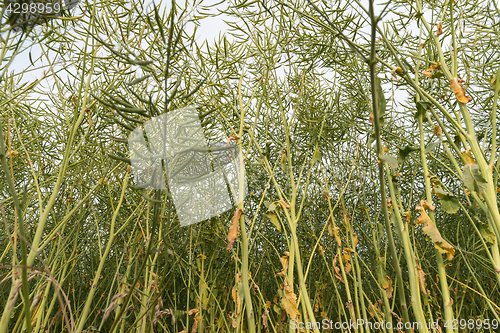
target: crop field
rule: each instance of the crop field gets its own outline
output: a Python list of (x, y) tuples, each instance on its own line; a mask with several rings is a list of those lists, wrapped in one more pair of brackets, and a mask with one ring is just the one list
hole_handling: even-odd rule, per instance
[(228, 1), (200, 0), (3, 0), (0, 12), (0, 333), (84, 332), (267, 333), (301, 332), (400, 333), (500, 332), (500, 211), (499, 207), (500, 131), (497, 123), (500, 82), (500, 5), (497, 0), (232, 0)]

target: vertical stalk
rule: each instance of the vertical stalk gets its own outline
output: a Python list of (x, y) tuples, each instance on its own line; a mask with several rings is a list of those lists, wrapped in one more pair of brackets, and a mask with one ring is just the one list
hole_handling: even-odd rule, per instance
[[(241, 244), (242, 254), (242, 262), (241, 266), (242, 278), (242, 284), (246, 308), (247, 320), (247, 326), (250, 333), (255, 333), (255, 325), (254, 314), (249, 285), (249, 272), (248, 268), (249, 260), (249, 245), (244, 214), (241, 214), (239, 222), (240, 226), (242, 240)], [(238, 209), (244, 210), (245, 172), (244, 162), (241, 139), (243, 134), (245, 109), (243, 105), (241, 89), (241, 84), (244, 76), (242, 75), (239, 82), (238, 88), (240, 111), (240, 123), (238, 144), (239, 148), (239, 158), (240, 166), (239, 164), (238, 182), (239, 188)]]
[[(297, 234), (298, 215), (296, 213), (296, 207), (297, 187), (295, 182), (292, 164), (292, 152), (290, 142), (290, 131), (285, 116), (285, 112), (281, 100), (281, 96), (278, 94), (278, 100), (280, 108), (282, 120), (285, 127), (285, 131), (286, 149), (288, 168), (291, 188), (290, 213), (285, 209), (285, 214), (290, 227), (292, 240), (290, 250), (289, 267), (288, 274), (289, 272), (288, 281), (292, 289), (293, 287), (294, 258), (296, 257), (300, 292), (304, 301), (309, 321), (316, 322), (315, 316), (311, 304), (308, 292), (305, 283), (304, 273), (301, 260), (300, 251)], [(319, 328), (315, 326), (313, 329), (315, 333), (319, 333)]]
[[(303, 269), (300, 254), (298, 240), (296, 232), (296, 223), (292, 222), (294, 225), (290, 225), (293, 243), (293, 247), (296, 251), (297, 261), (297, 268), (299, 283), (299, 288), (303, 296), (302, 299), (303, 299), (308, 313), (309, 321), (312, 322), (316, 322), (315, 316), (313, 311), (305, 284), (304, 280)], [(315, 333), (319, 333), (319, 330), (315, 325), (314, 330)]]
[[(128, 169), (126, 173), (125, 178), (122, 185), (122, 189), (119, 201), (113, 215), (110, 225), (110, 232), (109, 237), (105, 251), (102, 256), (97, 270), (94, 276), (93, 282), (88, 295), (76, 330), (77, 333), (82, 332), (89, 312), (90, 306), (92, 302), (100, 277), (102, 271), (108, 255), (111, 249), (111, 246), (114, 241), (115, 235), (114, 230), (117, 217), (125, 194), (125, 190), (127, 186), (130, 173), (130, 169)], [(130, 292), (133, 292), (134, 285), (132, 285)]]
[[(379, 116), (376, 76), (375, 74), (377, 61), (376, 56), (376, 38), (378, 19), (375, 15), (373, 5), (373, 0), (370, 0), (369, 7), (369, 13), (371, 21), (371, 43), (370, 56), (368, 61), (370, 72), (372, 103), (376, 141), (376, 151), (379, 162), (379, 174), (380, 188), (382, 211), (385, 223), (385, 227), (393, 264), (396, 274), (399, 292), (400, 304), (404, 320), (409, 322), (409, 317), (405, 298), (403, 281), (401, 268), (399, 264), (387, 208), (387, 198), (385, 186), (384, 165), (379, 159), (379, 154), (383, 154)], [(418, 320), (425, 324), (423, 313), (418, 301), (417, 307), (413, 307)], [(405, 248), (405, 252), (407, 260), (412, 258), (409, 254), (410, 248), (410, 243), (406, 241)], [(415, 302), (415, 296), (419, 301), (418, 286), (416, 286), (416, 291), (413, 289), (412, 295)], [(412, 260), (408, 260), (408, 264), (410, 269)], [(415, 273), (410, 271), (409, 274), (415, 277)], [(401, 232), (405, 228), (400, 226)], [(424, 325), (423, 332), (427, 332)]]
[[(447, 281), (446, 270), (444, 266), (441, 253), (436, 249), (434, 249), (437, 265), (443, 301), (444, 311), (444, 319), (445, 323), (452, 323), (454, 317), (451, 298)], [(430, 181), (428, 167), (425, 152), (425, 141), (423, 127), (423, 116), (421, 113), (419, 116), (420, 146), (421, 160), (422, 164), (423, 178), (425, 179), (426, 197), (427, 202), (432, 205), (432, 199)], [(436, 224), (433, 210), (429, 210), (428, 214), (433, 223)], [(445, 325), (446, 332), (452, 332), (452, 326), (448, 325)]]
[[(192, 266), (191, 264), (189, 265), (188, 282), (187, 290), (186, 305), (186, 323), (185, 330), (188, 331), (189, 329), (189, 324), (190, 296), (191, 290), (192, 270)], [(189, 252), (189, 256), (188, 254), (189, 261), (187, 262), (192, 263), (193, 233), (193, 228), (191, 225), (189, 231), (190, 235)]]
[[(378, 259), (381, 258), (380, 254), (380, 250), (378, 246), (377, 230), (377, 226), (372, 221), (369, 213), (365, 210), (366, 217), (372, 227), (372, 231), (373, 243), (375, 253), (375, 257), (377, 261), (374, 265), (379, 265)], [(384, 302), (384, 309), (385, 317), (387, 318), (392, 315), (389, 310), (389, 302), (388, 297), (386, 292), (383, 288), (379, 288), (381, 296)], [(408, 315), (406, 305), (404, 302), (405, 306), (401, 308), (405, 310), (406, 315)], [(367, 207), (366, 198), (362, 198), (364, 199), (364, 206)], [(374, 268), (377, 269), (378, 267)], [(399, 286), (399, 279), (398, 284)]]
[[(405, 257), (408, 267), (408, 274), (413, 311), (415, 316), (416, 322), (420, 324), (419, 329), (420, 332), (428, 332), (421, 301), (418, 278), (416, 267), (415, 255), (413, 251), (408, 229), (408, 225), (403, 222), (399, 208), (395, 205), (393, 205), (393, 211), (396, 217), (397, 225), (398, 223), (399, 234), (404, 247)], [(394, 203), (398, 202), (396, 195), (396, 191), (391, 177), (388, 177), (388, 186), (390, 190), (391, 198)], [(388, 166), (386, 166), (387, 170)]]
[[(359, 303), (357, 297), (357, 288), (356, 284), (355, 273), (353, 272), (354, 281), (353, 285), (355, 296), (354, 303), (351, 295), (349, 283), (347, 277), (340, 247), (337, 247), (337, 254), (340, 259), (339, 264), (344, 282), (348, 304), (350, 304), (349, 309), (350, 316), (352, 321), (355, 322), (357, 321), (357, 317), (360, 318), (359, 307)], [(349, 238), (352, 237), (352, 229), (350, 225), (349, 226), (349, 221), (347, 216), (344, 197), (342, 195), (341, 200), (341, 207), (343, 214), (346, 231), (346, 242), (349, 242)], [(387, 321), (392, 321), (392, 317), (386, 317)], [(365, 332), (363, 327), (361, 324), (361, 332)], [(354, 329), (355, 332), (358, 332), (357, 325)], [(357, 313), (355, 313), (354, 308), (354, 304), (356, 307)], [(332, 224), (335, 226), (335, 223)]]
[[(0, 162), (6, 178), (9, 189), (13, 198), (14, 203), (15, 217), (18, 223), (21, 240), (21, 252), (22, 257), (21, 262), (23, 267), (21, 269), (21, 282), (16, 277), (17, 268), (14, 263), (12, 274), (12, 287), (18, 283), (22, 283), (22, 294), (24, 309), (24, 313), (26, 329), (26, 332), (30, 333), (32, 331), (31, 322), (31, 315), (29, 297), (29, 289), (27, 275), (27, 250), (26, 245), (27, 239), (24, 224), (23, 214), (21, 204), (17, 195), (13, 179), (9, 170), (6, 159), (6, 155), (4, 143), (3, 126), (2, 118), (0, 121)], [(3, 317), (0, 326), (0, 333), (7, 329), (8, 319)], [(10, 296), (9, 298), (8, 304), (12, 301)], [(14, 308), (13, 303), (11, 308)]]

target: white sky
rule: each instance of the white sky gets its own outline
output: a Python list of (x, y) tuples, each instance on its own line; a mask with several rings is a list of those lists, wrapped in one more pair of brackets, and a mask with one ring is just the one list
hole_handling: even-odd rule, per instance
[[(208, 17), (203, 19), (200, 27), (198, 28), (196, 42), (201, 45), (204, 41), (210, 42), (217, 38), (222, 32), (222, 34), (227, 30), (227, 26), (223, 19), (228, 17), (220, 15), (216, 17)], [(31, 51), (31, 59), (35, 60), (39, 58), (41, 51), (40, 47), (34, 45), (23, 52), (17, 55), (9, 68), (9, 72), (21, 73), (23, 71), (29, 66), (31, 65), (30, 56)], [(37, 70), (26, 73), (20, 82), (31, 82), (42, 76), (44, 70)], [(206, 6), (210, 13), (217, 13), (216, 8), (212, 6), (220, 2), (221, 1), (211, 0), (204, 0), (203, 5), (204, 9)], [(160, 3), (160, 1), (154, 0), (145, 0), (145, 7), (151, 6), (154, 3)], [(165, 7), (168, 11), (170, 8), (170, 1)], [(24, 45), (27, 47), (30, 42), (26, 41)], [(195, 24), (191, 24), (187, 26), (193, 28)], [(177, 1), (178, 3), (182, 3), (184, 1)], [(78, 11), (74, 14), (78, 16)], [(203, 10), (204, 13), (208, 10)], [(165, 5), (167, 2), (163, 1)], [(39, 26), (37, 29), (41, 29)]]
[[(219, 38), (219, 34), (223, 34), (227, 31), (228, 27), (224, 21), (230, 18), (221, 14), (215, 17), (207, 17), (201, 20), (201, 26), (198, 27), (196, 41), (199, 46), (205, 41), (210, 43)], [(31, 58), (35, 60), (40, 56), (41, 48), (35, 45), (24, 52), (16, 56), (16, 57), (9, 69), (10, 72), (20, 73), (24, 71), (27, 67), (31, 65), (30, 56), (31, 51)], [(204, 13), (208, 13), (217, 14), (217, 8), (226, 7), (229, 3), (216, 0), (205, 0), (198, 9)], [(43, 68), (25, 73), (19, 84), (23, 82), (31, 82), (43, 76)], [(406, 91), (401, 90), (397, 91), (393, 91), (394, 95), (388, 93), (386, 97), (392, 97), (397, 101), (403, 101), (407, 95)], [(145, 8), (154, 3), (162, 3), (165, 10), (170, 10), (170, 1), (145, 0)], [(284, 69), (280, 68), (277, 74), (281, 77), (285, 77)], [(35, 67), (39, 67), (41, 63), (47, 64), (47, 60), (43, 62), (37, 62)], [(327, 72), (325, 77), (332, 79), (333, 75)], [(364, 6), (368, 7), (368, 0), (362, 0)], [(194, 24), (190, 23), (186, 28), (194, 28)], [(386, 86), (385, 89), (391, 89), (391, 86)], [(369, 34), (369, 31), (365, 31), (365, 34)], [(382, 1), (378, 0), (377, 3), (382, 3)], [(398, 108), (394, 104), (393, 107)], [(178, 3), (184, 2), (181, 0)], [(78, 10), (75, 14), (78, 15)], [(228, 39), (232, 38), (229, 35)], [(381, 10), (380, 5), (378, 9)]]
[[(199, 45), (203, 43), (203, 41), (211, 42), (215, 39), (218, 39), (219, 34), (223, 34), (227, 31), (228, 25), (223, 21), (228, 19), (228, 15), (219, 15), (215, 17), (207, 17), (201, 20), (201, 26), (198, 28), (196, 40)], [(25, 68), (31, 64), (29, 54), (31, 51), (31, 58), (34, 60), (40, 56), (40, 48), (35, 45), (22, 53), (17, 55), (9, 70), (18, 73), (22, 72)], [(216, 0), (206, 0), (202, 2), (201, 10), (205, 13), (208, 11), (210, 13), (217, 13), (217, 8), (228, 6), (227, 2), (223, 2)], [(145, 6), (151, 8), (152, 3), (161, 3), (166, 10), (170, 10), (170, 1), (144, 0)], [(42, 72), (40, 71), (26, 73), (22, 81), (29, 81), (30, 82), (41, 76)], [(181, 3), (185, 2), (181, 0), (176, 2)], [(364, 5), (368, 6), (368, 1), (365, 0), (366, 4)], [(78, 11), (74, 14), (78, 16)], [(193, 23), (190, 27), (194, 27)], [(378, 3), (383, 3), (379, 0)]]

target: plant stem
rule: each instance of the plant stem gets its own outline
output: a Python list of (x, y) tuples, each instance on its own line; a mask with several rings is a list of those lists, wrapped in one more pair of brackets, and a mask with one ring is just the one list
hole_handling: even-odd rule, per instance
[[(383, 149), (381, 139), (381, 129), (379, 117), (378, 102), (378, 97), (376, 79), (376, 38), (378, 18), (375, 17), (373, 5), (373, 0), (370, 0), (369, 10), (371, 21), (371, 46), (369, 62), (372, 99), (372, 106), (374, 118), (374, 122), (376, 141), (376, 150), (378, 163), (381, 201), (381, 206), (384, 219), (386, 232), (392, 259), (394, 270), (395, 268), (399, 292), (400, 306), (403, 313), (403, 317), (405, 321), (409, 321), (409, 318), (404, 291), (404, 287), (401, 268), (398, 259), (387, 207), (387, 200), (384, 170), (384, 164), (380, 160), (378, 155), (383, 153)], [(418, 309), (413, 312), (421, 314), (422, 309)], [(408, 258), (408, 248), (404, 248)]]

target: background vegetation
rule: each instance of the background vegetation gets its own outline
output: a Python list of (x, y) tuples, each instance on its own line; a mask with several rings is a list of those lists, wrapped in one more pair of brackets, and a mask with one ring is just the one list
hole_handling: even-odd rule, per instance
[[(11, 16), (2, 6), (0, 173), (0, 302), (2, 311), (0, 332), (275, 332), (294, 331), (289, 321), (315, 322), (327, 319), (338, 322), (361, 319), (372, 322), (424, 322), (418, 332), (493, 331), (492, 320), (500, 320), (500, 276), (498, 186), (497, 100), (500, 86), (499, 37), (500, 12), (495, 1), (468, 0), (412, 1), (399, 0), (377, 5), (366, 1), (241, 1), (220, 3), (217, 8), (228, 19), (229, 31), (213, 42), (197, 43), (197, 26), (215, 11), (201, 1), (157, 3), (149, 12), (140, 1), (81, 2), (73, 9), (31, 25)], [(134, 185), (126, 142), (129, 132), (152, 117), (185, 106), (197, 106), (209, 142), (235, 140), (244, 158), (249, 193), (238, 207), (208, 221), (181, 228), (168, 190), (144, 190)], [(40, 57), (29, 61), (22, 72), (8, 72), (18, 55), (40, 47)], [(396, 329), (379, 330), (361, 327), (343, 329), (350, 332), (400, 331)], [(40, 79), (28, 82), (22, 77), (37, 69)], [(439, 320), (439, 328), (428, 328), (427, 323)]]

